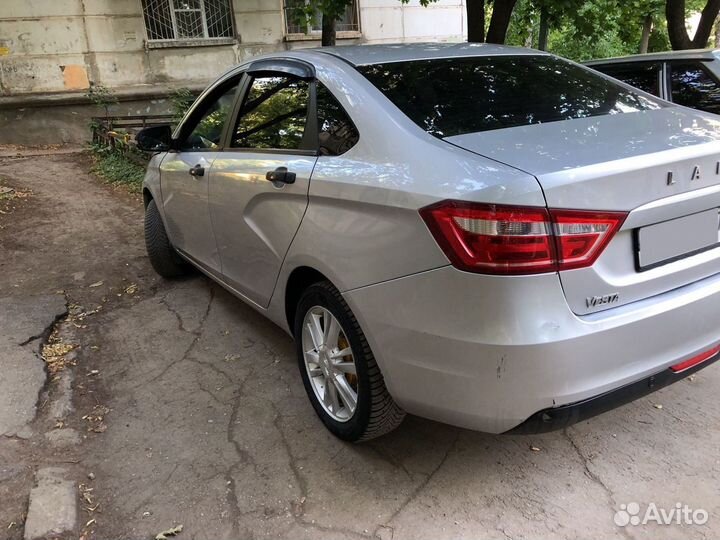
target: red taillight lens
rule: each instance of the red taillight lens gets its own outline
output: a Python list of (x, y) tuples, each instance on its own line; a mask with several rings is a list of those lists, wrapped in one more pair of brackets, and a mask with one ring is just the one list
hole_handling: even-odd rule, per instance
[(534, 207), (517, 207), (472, 203), (457, 201), (443, 201), (420, 210), (421, 215), (440, 246), (453, 264), (462, 270), (492, 274), (533, 274), (588, 266), (593, 263), (619, 228), (626, 216), (622, 213), (552, 210)]
[(605, 248), (624, 221), (628, 214), (617, 212), (604, 212), (565, 210), (549, 210), (554, 224), (554, 232), (558, 249), (559, 270), (565, 270), (591, 266)]

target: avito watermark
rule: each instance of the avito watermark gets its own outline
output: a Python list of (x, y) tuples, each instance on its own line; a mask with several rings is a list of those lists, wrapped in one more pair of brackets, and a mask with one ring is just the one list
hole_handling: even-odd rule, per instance
[(707, 511), (703, 509), (694, 509), (687, 505), (679, 502), (669, 509), (663, 508), (654, 503), (649, 503), (644, 511), (639, 503), (635, 502), (631, 502), (627, 504), (621, 504), (619, 509), (614, 516), (614, 523), (620, 527), (644, 525), (654, 523), (660, 525), (703, 525), (707, 523), (709, 519), (709, 515)]

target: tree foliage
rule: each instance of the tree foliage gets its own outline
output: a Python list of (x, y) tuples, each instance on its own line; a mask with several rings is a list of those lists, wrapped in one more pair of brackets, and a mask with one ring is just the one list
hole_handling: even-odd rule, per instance
[(353, 4), (353, 0), (296, 0), (288, 2), (290, 8), (289, 15), (297, 22), (306, 27), (314, 22), (318, 15), (321, 19), (322, 37), (322, 46), (334, 46), (336, 39), (336, 22), (341, 19), (348, 7)]
[(685, 22), (688, 11), (687, 9), (686, 0), (666, 0), (665, 13), (667, 21), (668, 33), (671, 45), (676, 50), (681, 49), (704, 48), (707, 44), (709, 38), (715, 21), (720, 11), (720, 0), (708, 0), (702, 8), (700, 19), (694, 36), (691, 38), (688, 34)]
[[(545, 49), (576, 60), (633, 54), (643, 52), (672, 49), (702, 48), (706, 47), (720, 8), (720, 0), (467, 0), (468, 41), (501, 43)], [(693, 13), (701, 13), (697, 31), (693, 37), (688, 35), (686, 20)], [(421, 5), (426, 6), (438, 0), (420, 0)], [(404, 4), (410, 0), (401, 0)], [(491, 24), (486, 28), (487, 20)]]

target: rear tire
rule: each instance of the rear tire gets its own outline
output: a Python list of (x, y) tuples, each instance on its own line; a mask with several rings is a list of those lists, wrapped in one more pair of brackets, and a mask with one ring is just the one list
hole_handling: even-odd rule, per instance
[[(394, 402), (385, 385), (384, 380), (363, 332), (349, 307), (337, 289), (330, 282), (324, 281), (312, 285), (305, 290), (300, 298), (296, 312), (294, 328), (299, 367), (306, 391), (315, 411), (330, 432), (343, 440), (354, 442), (365, 441), (384, 435), (398, 427), (404, 418), (405, 412)], [(352, 408), (352, 394), (347, 401), (348, 388), (355, 390), (356, 405)], [(312, 330), (314, 323), (316, 330), (313, 335)], [(331, 402), (335, 395), (335, 407)]]
[(188, 267), (173, 247), (168, 238), (160, 213), (154, 200), (151, 200), (147, 206), (145, 211), (144, 234), (147, 253), (152, 266), (157, 273), (163, 277), (168, 278), (173, 278), (182, 276), (188, 274)]

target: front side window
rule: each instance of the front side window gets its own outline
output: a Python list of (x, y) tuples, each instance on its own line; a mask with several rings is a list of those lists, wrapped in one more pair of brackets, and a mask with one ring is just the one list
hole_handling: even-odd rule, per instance
[(231, 0), (143, 0), (143, 11), (148, 40), (152, 42), (180, 40), (208, 40), (234, 37), (232, 18)]
[(429, 133), (442, 138), (468, 133), (574, 119), (655, 109), (664, 106), (659, 102), (638, 94), (573, 63), (550, 56), (505, 56), (476, 57), (423, 60), (359, 66), (359, 71), (413, 121)]
[(705, 69), (700, 62), (691, 62), (681, 63), (670, 63), (671, 77), (671, 90), (673, 102), (685, 106), (716, 114), (720, 113), (720, 88), (717, 82)]
[[(318, 6), (312, 6), (310, 0), (285, 0), (284, 8), (285, 12), (286, 33), (289, 35), (307, 35), (319, 38), (322, 31), (321, 25), (322, 17), (320, 10)], [(344, 12), (336, 22), (336, 32), (359, 32), (360, 28), (358, 13), (358, 0), (352, 0), (346, 7)]]
[(194, 121), (192, 117), (188, 120), (188, 127), (182, 130), (187, 134), (180, 146), (180, 150), (213, 150), (219, 147), (224, 126), (231, 111), (238, 85), (237, 80), (217, 90), (217, 92), (206, 97), (204, 102), (200, 106)]
[(308, 113), (309, 91), (309, 83), (304, 80), (288, 76), (260, 76), (254, 78), (239, 114), (233, 134), (231, 146), (239, 148), (278, 149), (294, 150), (302, 147)]
[(357, 143), (359, 136), (358, 132), (350, 118), (337, 100), (325, 86), (317, 82), (317, 104), (319, 151), (321, 155), (337, 156), (344, 153)]
[(660, 64), (634, 63), (628, 64), (613, 64), (601, 66), (589, 66), (595, 69), (651, 94), (659, 96), (659, 82)]

